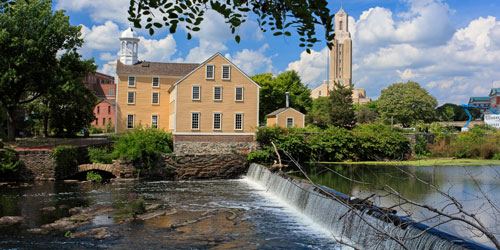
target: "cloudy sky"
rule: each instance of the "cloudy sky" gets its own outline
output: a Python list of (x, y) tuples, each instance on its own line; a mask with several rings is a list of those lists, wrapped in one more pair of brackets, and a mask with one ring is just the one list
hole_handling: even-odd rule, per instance
[[(349, 15), (349, 27), (353, 41), (353, 82), (356, 88), (365, 88), (369, 97), (376, 99), (382, 89), (395, 82), (417, 81), (439, 100), (440, 105), (448, 102), (460, 104), (468, 101), (469, 96), (486, 96), (492, 86), (500, 87), (500, 0), (345, 0), (343, 7)], [(276, 74), (292, 69), (298, 71), (304, 83), (313, 88), (321, 84), (326, 77), (327, 57), (328, 51), (323, 42), (317, 44), (309, 55), (298, 46), (298, 37), (274, 37), (268, 33), (262, 33), (253, 18), (237, 31), (243, 40), (237, 44), (222, 18), (214, 13), (208, 12), (199, 32), (195, 33), (191, 40), (187, 40), (185, 31), (180, 27), (176, 34), (169, 34), (167, 30), (160, 30), (151, 37), (146, 30), (136, 30), (140, 36), (139, 60), (166, 62), (200, 62), (219, 51), (250, 75), (268, 72)], [(81, 52), (85, 58), (94, 58), (99, 66), (98, 71), (114, 75), (115, 68), (109, 64), (117, 59), (120, 33), (128, 27), (127, 14), (129, 0), (57, 0), (53, 3), (56, 9), (66, 9), (72, 25), (82, 25), (82, 35), (86, 42)], [(328, 7), (335, 13), (340, 7), (340, 0), (331, 0)]]

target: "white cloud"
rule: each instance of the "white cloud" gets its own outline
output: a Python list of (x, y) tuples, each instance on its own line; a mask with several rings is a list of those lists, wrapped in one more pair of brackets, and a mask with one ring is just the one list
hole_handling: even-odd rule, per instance
[(272, 65), (272, 61), (271, 57), (265, 57), (265, 51), (269, 48), (269, 44), (265, 44), (257, 50), (253, 50), (245, 49), (241, 51), (237, 52), (232, 56), (229, 54), (224, 55), (248, 75), (252, 75), (256, 73), (260, 70), (265, 69), (266, 72), (271, 72), (275, 71)]
[(84, 46), (85, 48), (95, 50), (111, 50), (116, 49), (119, 45), (119, 37), (121, 33), (120, 29), (119, 29), (118, 25), (111, 21), (107, 21), (102, 25), (93, 26), (91, 29), (83, 25), (81, 30), (82, 34), (81, 38), (82, 37), (85, 41)]
[(329, 50), (326, 46), (323, 50), (319, 51), (311, 50), (311, 53), (309, 54), (305, 51), (300, 54), (300, 60), (289, 63), (289, 64), (286, 70), (293, 70), (297, 71), (301, 78), (304, 83), (315, 87), (321, 84), (325, 80), (327, 79), (327, 63)]
[(104, 64), (103, 64), (101, 68), (96, 71), (98, 71), (105, 74), (110, 75), (115, 77), (115, 83), (117, 83), (118, 77), (117, 79), (116, 70), (116, 61), (109, 61), (108, 63)]
[(81, 12), (83, 11), (88, 12), (89, 15), (94, 22), (101, 23), (105, 22), (109, 20), (123, 24), (128, 26), (128, 8), (131, 1), (125, 0), (108, 0), (104, 2), (96, 0), (57, 0), (55, 5), (55, 9), (64, 9), (70, 11)]
[(142, 60), (158, 62), (166, 62), (171, 60), (171, 58), (175, 53), (177, 51), (176, 46), (176, 42), (174, 38), (170, 33), (165, 38), (158, 40), (152, 39), (148, 39), (144, 37), (140, 37), (139, 48), (139, 60)]
[(397, 72), (399, 76), (402, 80), (410, 80), (419, 77), (419, 74), (415, 73), (410, 69), (407, 69), (403, 71), (397, 70)]

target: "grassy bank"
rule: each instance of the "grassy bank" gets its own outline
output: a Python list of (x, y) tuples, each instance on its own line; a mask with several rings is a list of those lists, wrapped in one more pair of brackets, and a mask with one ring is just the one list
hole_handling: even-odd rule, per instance
[(500, 160), (471, 159), (422, 159), (424, 160), (401, 161), (372, 161), (350, 162), (321, 162), (319, 163), (334, 164), (339, 164), (362, 165), (382, 165), (405, 166), (500, 166)]

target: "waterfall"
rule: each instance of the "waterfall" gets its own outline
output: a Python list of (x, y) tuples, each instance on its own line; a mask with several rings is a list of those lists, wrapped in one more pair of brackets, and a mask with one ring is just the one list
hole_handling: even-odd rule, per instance
[[(377, 230), (388, 232), (393, 237), (401, 240), (408, 249), (438, 249), (442, 250), (469, 249), (492, 249), (470, 241), (459, 238), (435, 229), (431, 229), (419, 237), (411, 238), (424, 230), (428, 227), (420, 223), (410, 224), (405, 229), (375, 217), (383, 217), (384, 214), (375, 212), (370, 215), (366, 213), (356, 210), (360, 215), (356, 215), (341, 203), (316, 191), (314, 186), (306, 181), (293, 178), (285, 178), (278, 174), (272, 173), (265, 167), (257, 164), (251, 164), (247, 174), (247, 178), (265, 187), (267, 191), (279, 197), (307, 217), (331, 233), (333, 237), (353, 245), (361, 249), (403, 249), (396, 241), (385, 235), (380, 234)], [(350, 198), (333, 190), (323, 189), (346, 198)], [(394, 216), (404, 221), (408, 221), (407, 218)]]

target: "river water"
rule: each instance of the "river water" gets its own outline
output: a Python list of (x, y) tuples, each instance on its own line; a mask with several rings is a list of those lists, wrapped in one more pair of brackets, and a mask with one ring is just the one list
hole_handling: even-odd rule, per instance
[[(100, 185), (88, 183), (38, 182), (31, 186), (11, 188), (4, 187), (0, 188), (0, 216), (23, 216), (27, 222), (22, 228), (13, 227), (0, 229), (0, 249), (8, 248), (23, 249), (89, 249), (102, 248), (125, 249), (161, 248), (178, 249), (340, 249), (329, 234), (306, 218), (302, 217), (292, 209), (275, 197), (270, 196), (262, 187), (248, 179), (244, 178), (235, 180), (193, 181), (171, 182), (164, 181), (156, 182), (111, 183)], [(172, 218), (163, 216), (141, 222), (136, 222), (125, 224), (117, 224), (106, 216), (98, 216), (87, 228), (107, 226), (120, 235), (102, 240), (65, 238), (61, 235), (40, 236), (26, 233), (26, 228), (34, 228), (52, 222), (61, 217), (68, 216), (68, 208), (96, 204), (114, 204), (126, 201), (132, 193), (142, 195), (148, 203), (164, 204), (177, 207), (177, 221), (188, 220), (202, 212), (229, 208), (243, 210), (243, 219), (237, 226), (210, 220), (174, 230), (169, 228)], [(42, 212), (43, 208), (55, 206), (55, 211)]]

